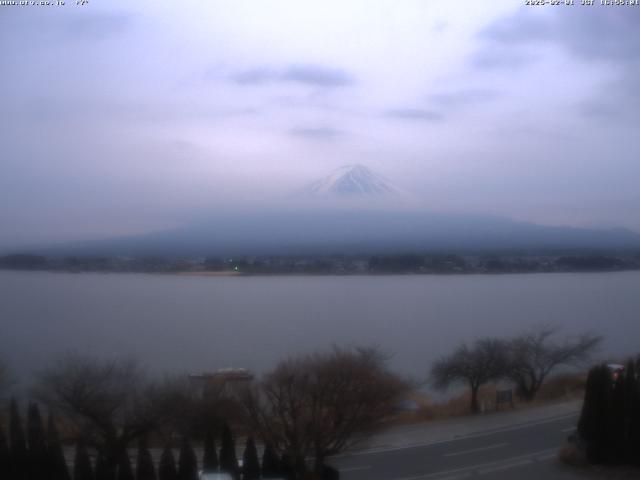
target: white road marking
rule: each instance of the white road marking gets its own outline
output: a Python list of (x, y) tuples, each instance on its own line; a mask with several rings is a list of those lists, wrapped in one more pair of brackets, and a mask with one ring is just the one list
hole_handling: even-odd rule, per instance
[(450, 457), (463, 455), (476, 452), (504, 447), (508, 445), (508, 443), (499, 443), (501, 444), (496, 444), (483, 447), (480, 447), (472, 449), (445, 454), (442, 456), (446, 457)]
[(539, 455), (534, 457), (534, 460), (540, 462), (546, 461), (557, 457), (557, 452), (553, 452), (542, 455)]
[(520, 466), (530, 464), (534, 462), (530, 459), (525, 459), (523, 460), (517, 461), (491, 467), (480, 469), (478, 470), (478, 474), (481, 475), (494, 472), (506, 470)]
[(534, 459), (546, 459), (551, 458), (555, 455), (556, 449), (549, 449), (491, 462), (467, 466), (459, 468), (410, 477), (401, 477), (394, 480), (427, 480), (435, 478), (442, 480), (445, 478), (450, 479), (463, 478), (474, 474), (472, 473), (495, 468), (499, 468), (506, 469), (511, 468), (529, 463), (533, 463)]
[(443, 477), (438, 478), (438, 480), (459, 480), (465, 478), (471, 477), (473, 474), (473, 472), (467, 472), (465, 473), (451, 476)]
[(357, 467), (353, 467), (341, 468), (339, 469), (341, 473), (347, 472), (360, 471), (365, 470), (369, 470), (373, 467), (369, 466), (355, 466)]
[(468, 439), (484, 437), (500, 433), (524, 429), (539, 425), (561, 421), (569, 418), (579, 416), (578, 412), (567, 414), (547, 419), (500, 428), (484, 432), (479, 432), (466, 435), (462, 435), (458, 437), (445, 440), (440, 440), (408, 444), (395, 447), (376, 447), (369, 449), (356, 452), (350, 452), (337, 455), (331, 458), (355, 457), (360, 456), (391, 452), (424, 447), (454, 442)]
[(572, 427), (561, 430), (561, 432), (565, 433), (575, 431), (576, 429), (575, 425), (574, 427)]

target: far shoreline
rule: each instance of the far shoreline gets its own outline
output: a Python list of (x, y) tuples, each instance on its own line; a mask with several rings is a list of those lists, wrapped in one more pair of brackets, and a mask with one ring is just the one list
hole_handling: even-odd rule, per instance
[(329, 272), (325, 273), (309, 272), (251, 272), (229, 271), (177, 271), (173, 272), (163, 271), (142, 271), (89, 270), (35, 269), (20, 269), (0, 268), (0, 272), (42, 273), (79, 275), (84, 274), (108, 274), (112, 275), (125, 274), (151, 275), (156, 276), (232, 278), (267, 277), (402, 277), (416, 277), (437, 276), (441, 277), (464, 276), (493, 276), (526, 275), (575, 274), (612, 274), (617, 273), (640, 272), (640, 268), (630, 268), (614, 270), (574, 270), (552, 271), (532, 271), (486, 272), (473, 271), (457, 272)]

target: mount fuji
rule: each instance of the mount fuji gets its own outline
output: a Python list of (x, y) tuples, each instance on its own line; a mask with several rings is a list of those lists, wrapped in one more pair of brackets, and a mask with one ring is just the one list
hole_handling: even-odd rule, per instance
[(351, 197), (374, 196), (384, 196), (397, 195), (401, 193), (400, 189), (391, 183), (390, 181), (363, 165), (357, 164), (342, 166), (331, 173), (327, 176), (308, 185), (304, 190), (307, 195), (314, 196)]
[(253, 255), (272, 254), (368, 254), (390, 252), (473, 252), (503, 250), (537, 251), (587, 249), (640, 249), (640, 235), (632, 231), (619, 229), (607, 230), (541, 225), (486, 215), (439, 213), (413, 206), (412, 196), (364, 165), (347, 165), (311, 184), (287, 199), (287, 203), (242, 210), (227, 209), (211, 213), (202, 219), (171, 230), (71, 244), (46, 250), (50, 254), (66, 255), (183, 256)]

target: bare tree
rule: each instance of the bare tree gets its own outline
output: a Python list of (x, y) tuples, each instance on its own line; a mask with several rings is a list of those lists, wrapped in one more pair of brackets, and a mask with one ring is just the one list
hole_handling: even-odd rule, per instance
[(247, 391), (244, 401), (249, 417), (254, 427), (268, 444), (273, 445), (291, 458), (296, 472), (301, 476), (307, 471), (306, 458), (314, 458), (314, 472), (321, 473), (326, 457), (336, 454), (353, 445), (358, 439), (358, 433), (371, 429), (390, 413), (396, 401), (406, 388), (406, 384), (387, 369), (385, 357), (376, 349), (344, 349), (334, 348), (331, 352), (295, 357), (282, 362), (255, 387)]
[(516, 337), (509, 342), (509, 358), (508, 376), (516, 385), (518, 395), (525, 401), (532, 401), (550, 372), (559, 366), (578, 366), (588, 361), (601, 342), (603, 337), (588, 333), (575, 338), (566, 338), (561, 341), (554, 341), (553, 337), (558, 332), (557, 328), (544, 326)]
[(243, 422), (244, 409), (240, 401), (224, 389), (224, 385), (204, 385), (191, 381), (187, 375), (165, 376), (162, 381), (157, 382), (148, 390), (147, 394), (155, 410), (163, 420), (158, 432), (163, 436), (169, 438), (175, 435), (182, 437), (186, 436), (193, 440), (204, 440), (209, 433), (221, 431), (225, 421), (239, 423)]
[(148, 384), (136, 362), (132, 360), (101, 360), (77, 354), (70, 354), (61, 358), (48, 369), (41, 374), (35, 392), (36, 396), (53, 409), (63, 413), (75, 426), (82, 437), (100, 450), (111, 474), (115, 471), (118, 460), (129, 444), (155, 427), (158, 421), (158, 412), (143, 393), (147, 388)]
[(486, 383), (505, 376), (508, 363), (507, 346), (503, 340), (492, 338), (483, 338), (475, 341), (471, 347), (465, 344), (461, 345), (454, 353), (435, 362), (431, 370), (431, 381), (436, 388), (445, 390), (451, 385), (457, 383), (467, 383), (471, 391), (471, 398), (470, 411), (475, 414), (479, 412), (478, 395), (479, 388)]

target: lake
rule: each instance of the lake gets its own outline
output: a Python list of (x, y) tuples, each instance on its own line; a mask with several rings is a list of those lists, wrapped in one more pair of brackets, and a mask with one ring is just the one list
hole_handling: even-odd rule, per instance
[(170, 275), (123, 274), (79, 274), (0, 271), (0, 356), (5, 357), (14, 376), (26, 382), (29, 374), (47, 366), (58, 353), (73, 350), (109, 357), (136, 355), (151, 372), (204, 372), (227, 366), (245, 367), (262, 373), (288, 354), (311, 351), (336, 345), (378, 345), (393, 355), (391, 365), (396, 371), (423, 379), (433, 359), (450, 352), (458, 343), (486, 335), (509, 336), (536, 325), (555, 324), (568, 334), (592, 331), (606, 335), (601, 356), (640, 353), (640, 272), (576, 274), (470, 275), (210, 277)]

